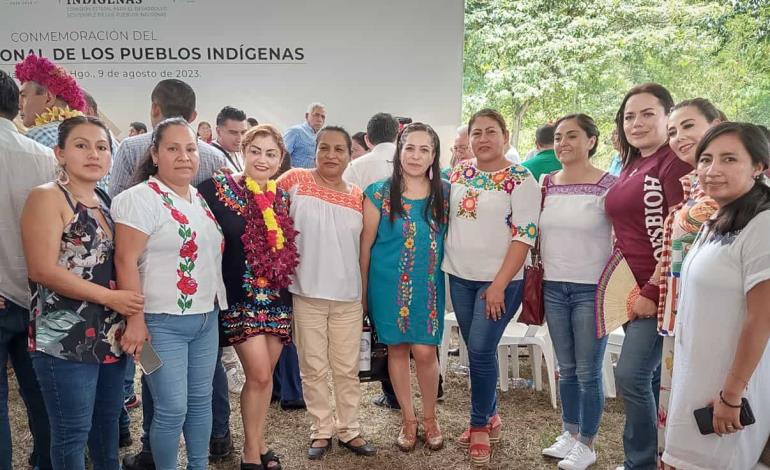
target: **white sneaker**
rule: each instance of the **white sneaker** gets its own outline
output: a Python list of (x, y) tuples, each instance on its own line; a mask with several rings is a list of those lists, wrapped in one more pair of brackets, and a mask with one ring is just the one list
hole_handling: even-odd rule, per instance
[(237, 367), (235, 368), (227, 369), (226, 372), (228, 387), (229, 392), (236, 395), (240, 394), (245, 382), (245, 378), (239, 371)]
[(565, 459), (577, 442), (577, 441), (567, 430), (561, 435), (559, 436), (553, 445), (545, 449), (543, 449), (542, 454), (546, 456), (561, 459)]
[(623, 470), (626, 468), (623, 466), (618, 466), (614, 469), (617, 470)]
[(558, 468), (565, 470), (584, 470), (596, 462), (597, 458), (596, 452), (583, 443), (578, 441), (574, 446), (566, 457), (558, 463)]

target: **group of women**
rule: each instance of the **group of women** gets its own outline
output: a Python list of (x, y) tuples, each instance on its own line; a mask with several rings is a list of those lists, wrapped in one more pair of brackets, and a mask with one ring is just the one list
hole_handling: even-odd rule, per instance
[[(265, 439), (273, 369), (286, 342), (297, 344), (305, 402), (312, 422), (308, 459), (322, 459), (336, 436), (340, 445), (359, 455), (373, 455), (377, 449), (360, 434), (358, 364), (363, 315), (371, 316), (380, 341), (388, 345), (390, 377), (402, 411), (402, 425), (395, 445), (407, 452), (416, 448), (420, 425), (411, 395), (409, 360), (414, 357), (421, 394), (423, 441), (430, 451), (445, 445), (436, 410), (438, 371), (436, 349), (443, 333), (445, 279), (469, 357), (471, 390), (470, 426), (456, 439), (476, 465), (489, 463), (492, 445), (504, 437), (496, 400), (498, 342), (521, 304), (526, 258), (539, 235), (545, 272), (544, 291), (546, 318), (559, 364), (563, 433), (543, 454), (560, 459), (559, 468), (582, 469), (596, 462), (595, 442), (603, 409), (601, 365), (607, 338), (596, 338), (594, 306), (598, 280), (614, 248), (627, 260), (641, 291), (632, 307), (616, 375), (626, 409), (625, 468), (654, 468), (659, 460), (673, 468), (752, 468), (770, 434), (770, 424), (761, 419), (744, 429), (739, 419), (741, 398), (749, 401), (757, 417), (770, 415), (760, 396), (770, 396), (770, 316), (763, 309), (770, 301), (770, 191), (762, 176), (770, 161), (767, 137), (752, 124), (731, 123), (706, 100), (690, 100), (675, 106), (666, 88), (650, 83), (630, 90), (616, 115), (623, 170), (617, 179), (590, 163), (600, 135), (592, 119), (584, 114), (566, 115), (556, 123), (555, 152), (563, 168), (536, 181), (526, 169), (505, 159), (504, 150), (509, 137), (503, 116), (488, 108), (473, 114), (468, 125), (473, 159), (459, 163), (442, 181), (438, 136), (428, 124), (410, 123), (398, 137), (392, 176), (363, 189), (343, 182), (342, 175), (351, 158), (351, 137), (343, 128), (328, 126), (317, 133), (315, 169), (291, 169), (275, 179), (287, 154), (279, 131), (270, 125), (253, 126), (243, 138), (244, 172), (217, 174), (196, 188), (189, 185), (198, 168), (196, 134), (183, 119), (171, 118), (158, 125), (133, 187), (110, 201), (95, 185), (110, 167), (110, 133), (95, 118), (75, 117), (61, 123), (56, 155), (61, 167), (60, 178), (31, 192), (23, 215), (22, 229), (33, 294), (31, 340), (34, 364), (50, 415), (54, 468), (82, 468), (86, 444), (95, 468), (119, 469), (117, 417), (120, 413), (125, 365), (151, 347), (163, 364), (146, 378), (156, 406), (149, 436), (157, 469), (176, 469), (180, 434), (184, 434), (189, 469), (206, 469), (211, 422), (211, 386), (218, 345), (235, 345), (247, 378), (240, 398), (244, 432), (241, 469), (281, 469), (281, 463)], [(712, 403), (715, 435), (700, 436), (692, 412)], [(662, 350), (665, 354), (662, 387), (658, 385)], [(335, 407), (327, 381), (331, 370)], [(658, 416), (666, 431), (657, 438)]]
[[(700, 98), (674, 104), (671, 94), (659, 84), (644, 84), (627, 92), (615, 120), (623, 167), (617, 179), (595, 168), (588, 160), (595, 150), (599, 131), (586, 115), (567, 116), (556, 123), (555, 151), (564, 169), (543, 178), (543, 208), (540, 219), (546, 318), (559, 364), (563, 433), (543, 454), (560, 459), (559, 468), (583, 469), (597, 461), (594, 446), (603, 407), (601, 368), (607, 337), (596, 339), (595, 304), (597, 286), (612, 249), (626, 260), (639, 286), (639, 295), (630, 306), (622, 352), (616, 368), (616, 379), (625, 404), (624, 468), (753, 469), (770, 435), (770, 423), (761, 418), (744, 429), (740, 420), (742, 398), (749, 402), (756, 417), (770, 416), (765, 397), (770, 393), (770, 317), (765, 310), (770, 300), (770, 225), (770, 190), (763, 175), (770, 161), (766, 131), (752, 124), (731, 122), (707, 100)], [(712, 404), (714, 434), (702, 435), (693, 412)]]

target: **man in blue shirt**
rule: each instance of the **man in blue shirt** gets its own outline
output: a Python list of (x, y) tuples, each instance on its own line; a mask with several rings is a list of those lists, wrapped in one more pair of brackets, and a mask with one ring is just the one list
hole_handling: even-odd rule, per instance
[(326, 110), (324, 105), (318, 102), (310, 104), (305, 115), (305, 122), (289, 128), (284, 135), (284, 143), (289, 154), (292, 167), (305, 168), (315, 168), (315, 156), (316, 134), (324, 125), (326, 118)]

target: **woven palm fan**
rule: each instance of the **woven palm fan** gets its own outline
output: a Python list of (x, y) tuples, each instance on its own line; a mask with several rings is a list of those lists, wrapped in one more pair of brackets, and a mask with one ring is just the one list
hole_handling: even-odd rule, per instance
[(603, 271), (598, 283), (595, 300), (596, 309), (595, 313), (596, 327), (596, 335), (599, 339), (620, 327), (628, 321), (634, 303), (639, 296), (640, 290), (635, 278), (627, 262), (619, 250), (615, 249)]

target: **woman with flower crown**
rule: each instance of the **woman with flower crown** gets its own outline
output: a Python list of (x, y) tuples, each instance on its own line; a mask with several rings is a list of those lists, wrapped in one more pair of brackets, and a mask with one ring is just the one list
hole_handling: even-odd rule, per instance
[(281, 465), (275, 453), (267, 447), (264, 436), (266, 420), (272, 392), (272, 374), (284, 345), (291, 341), (292, 301), (288, 288), (298, 262), (297, 249), (295, 243), (296, 232), (289, 214), (287, 194), (276, 188), (276, 181), (269, 179), (277, 173), (286, 154), (282, 136), (276, 128), (270, 125), (259, 125), (248, 130), (241, 142), (245, 165), (243, 174), (218, 174), (198, 186), (200, 193), (207, 201), (225, 236), (225, 247), (222, 268), (229, 308), (220, 314), (220, 328), (225, 344), (234, 345), (244, 368), (246, 380), (240, 396), (245, 440), (240, 468), (249, 470), (280, 469)]

